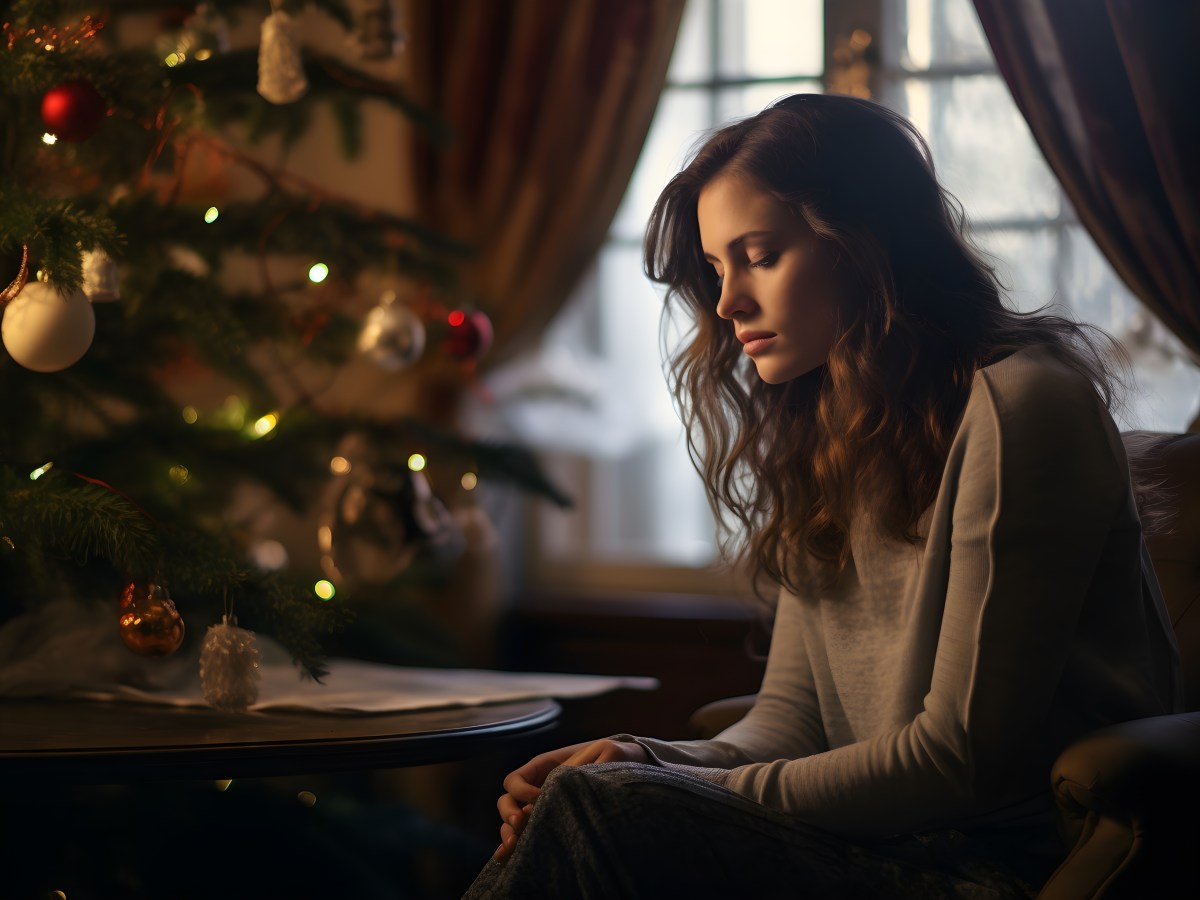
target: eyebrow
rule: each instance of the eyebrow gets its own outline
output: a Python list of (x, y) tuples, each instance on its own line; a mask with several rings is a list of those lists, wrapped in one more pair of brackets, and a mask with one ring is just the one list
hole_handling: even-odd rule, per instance
[[(750, 238), (773, 234), (773, 231), (766, 229), (760, 230), (752, 230), (742, 234), (728, 242), (726, 248), (730, 250), (735, 249), (746, 242)], [(705, 260), (716, 262), (719, 261), (712, 253), (706, 252), (702, 255)]]

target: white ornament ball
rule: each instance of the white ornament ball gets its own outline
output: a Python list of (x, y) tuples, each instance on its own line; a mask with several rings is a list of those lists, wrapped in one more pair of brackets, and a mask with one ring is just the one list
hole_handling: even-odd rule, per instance
[(426, 332), (420, 317), (410, 308), (396, 299), (394, 292), (389, 291), (384, 294), (379, 305), (370, 311), (359, 334), (357, 347), (362, 353), (385, 371), (397, 371), (412, 365), (419, 360), (425, 348)]
[(50, 283), (31, 280), (5, 308), (0, 333), (4, 345), (15, 362), (28, 369), (39, 372), (56, 372), (67, 368), (82, 358), (91, 345), (95, 330), (95, 313), (82, 290), (65, 297)]
[(210, 626), (203, 641), (200, 658), (200, 674), (205, 700), (214, 708), (231, 711), (243, 711), (257, 701), (258, 691), (260, 653), (255, 644), (255, 633), (236, 626), (236, 619), (225, 614), (220, 624)]

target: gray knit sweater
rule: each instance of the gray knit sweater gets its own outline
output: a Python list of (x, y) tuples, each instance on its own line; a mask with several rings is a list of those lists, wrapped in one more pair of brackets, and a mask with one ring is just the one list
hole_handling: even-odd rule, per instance
[(818, 596), (780, 595), (766, 674), (756, 703), (746, 718), (710, 741), (670, 742), (637, 737), (657, 763), (685, 770), (824, 828), (850, 835), (895, 834), (951, 825), (1014, 824), (1043, 820), (1049, 809), (1049, 771), (1054, 758), (1073, 739), (1104, 724), (1175, 711), (1179, 702), (1178, 655), (1161, 596), (1145, 552), (1122, 442), (1113, 422), (1085, 379), (1042, 349), (1031, 347), (979, 371), (948, 457), (937, 498), (921, 521), (922, 544), (880, 539), (861, 515), (850, 532), (852, 563), (834, 591)]

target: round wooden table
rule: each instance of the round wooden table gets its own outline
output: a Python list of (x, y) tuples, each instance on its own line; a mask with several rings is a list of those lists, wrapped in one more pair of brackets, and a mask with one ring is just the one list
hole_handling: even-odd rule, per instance
[(113, 783), (161, 778), (216, 779), (305, 774), (420, 765), (480, 755), (553, 729), (561, 710), (555, 700), (541, 699), (476, 706), (364, 715), (290, 712), (225, 713), (207, 708), (185, 708), (118, 702), (7, 699), (0, 702), (0, 775), (10, 778), (40, 776), (79, 783)]

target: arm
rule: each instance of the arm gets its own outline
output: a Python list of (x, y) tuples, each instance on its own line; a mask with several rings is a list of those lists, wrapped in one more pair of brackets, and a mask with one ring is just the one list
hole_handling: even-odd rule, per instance
[(780, 591), (767, 666), (761, 688), (751, 709), (744, 718), (710, 740), (690, 741), (666, 741), (622, 735), (613, 736), (615, 740), (635, 741), (644, 748), (655, 763), (669, 767), (678, 765), (723, 770), (751, 763), (807, 756), (828, 749), (804, 639), (799, 600), (787, 591)]
[(904, 726), (876, 738), (807, 757), (754, 762), (731, 770), (723, 780), (725, 786), (767, 805), (847, 835), (909, 832), (969, 817), (999, 803), (1031, 760), (1071, 644), (1078, 617), (1113, 520), (1127, 497), (1128, 473), (1113, 447), (1116, 431), (1082, 379), (1056, 366), (1034, 369), (1041, 377), (1020, 383), (994, 383), (981, 371), (947, 467), (959, 472), (953, 484), (944, 484), (939, 502), (953, 502), (953, 527), (945, 603), (930, 689), (919, 714)]

